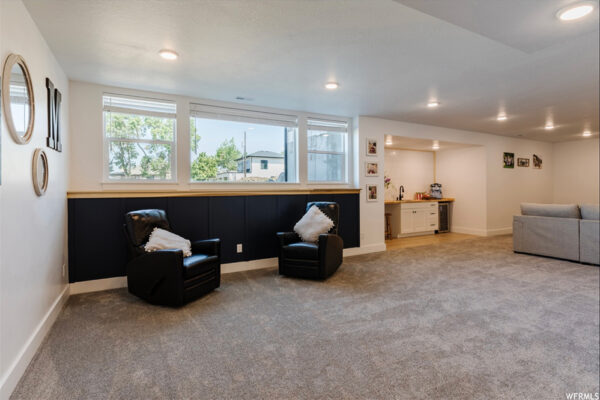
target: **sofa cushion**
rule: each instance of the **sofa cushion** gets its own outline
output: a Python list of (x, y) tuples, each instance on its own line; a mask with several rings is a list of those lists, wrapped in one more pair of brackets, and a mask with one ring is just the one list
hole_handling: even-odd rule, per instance
[(191, 242), (184, 238), (169, 231), (158, 228), (154, 228), (144, 248), (148, 252), (164, 249), (179, 249), (183, 251), (184, 258), (192, 255), (191, 248)]
[(314, 243), (302, 242), (298, 242), (282, 247), (284, 258), (295, 259), (314, 260), (318, 260), (318, 245)]
[(600, 220), (600, 205), (599, 205), (584, 204), (580, 206), (581, 214), (581, 218), (587, 220)]
[(526, 203), (521, 203), (521, 211), (522, 215), (527, 216), (558, 217), (556, 218), (573, 218), (580, 219), (581, 217), (578, 205), (574, 204), (548, 204)]
[(294, 231), (301, 237), (304, 242), (316, 242), (318, 239), (320, 234), (324, 234), (330, 231), (334, 225), (333, 221), (326, 215), (315, 205), (312, 205), (303, 217), (298, 221), (294, 227)]

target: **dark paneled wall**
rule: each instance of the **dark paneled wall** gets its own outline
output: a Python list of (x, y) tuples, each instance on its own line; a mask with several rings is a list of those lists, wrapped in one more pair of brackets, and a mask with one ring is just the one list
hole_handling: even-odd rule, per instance
[[(340, 219), (339, 234), (344, 239), (344, 248), (359, 247), (359, 194), (308, 195), (304, 194), (289, 195), (238, 196), (222, 197), (109, 198), (87, 199), (68, 199), (69, 231), (69, 282), (75, 282), (120, 276), (124, 276), (127, 259), (126, 243), (122, 230), (125, 213), (134, 210), (152, 208), (165, 209), (174, 232), (192, 241), (210, 238), (221, 238), (222, 262), (227, 263), (276, 257), (278, 251), (275, 233), (279, 231), (290, 231), (304, 213), (307, 201), (334, 201), (340, 204)], [(243, 244), (243, 253), (236, 253), (237, 243)]]

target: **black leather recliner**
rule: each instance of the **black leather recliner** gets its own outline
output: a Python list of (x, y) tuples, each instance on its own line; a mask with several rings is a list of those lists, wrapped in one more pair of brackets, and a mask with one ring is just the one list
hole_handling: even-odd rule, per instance
[(220, 239), (214, 239), (192, 242), (192, 256), (184, 258), (182, 250), (168, 249), (151, 252), (146, 252), (144, 246), (155, 227), (170, 231), (170, 226), (164, 210), (151, 209), (128, 212), (125, 217), (124, 231), (129, 245), (129, 261), (127, 265), (127, 279), (129, 292), (153, 304), (178, 307), (198, 298), (220, 286)]
[(276, 234), (280, 241), (279, 256), (279, 274), (296, 277), (314, 279), (325, 279), (334, 274), (342, 263), (343, 259), (343, 239), (338, 235), (339, 217), (339, 205), (334, 202), (309, 202), (306, 207), (307, 212), (314, 204), (335, 223), (328, 233), (320, 235), (317, 243), (302, 242), (300, 237), (294, 232), (280, 232)]

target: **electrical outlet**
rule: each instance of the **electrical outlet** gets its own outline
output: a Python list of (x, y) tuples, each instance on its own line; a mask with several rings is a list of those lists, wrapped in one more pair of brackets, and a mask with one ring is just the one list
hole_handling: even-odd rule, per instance
[(66, 275), (66, 265), (67, 264), (63, 263), (62, 268), (62, 277), (65, 277)]
[(238, 243), (236, 247), (237, 253), (242, 253), (243, 251), (243, 246), (241, 243), (239, 245)]

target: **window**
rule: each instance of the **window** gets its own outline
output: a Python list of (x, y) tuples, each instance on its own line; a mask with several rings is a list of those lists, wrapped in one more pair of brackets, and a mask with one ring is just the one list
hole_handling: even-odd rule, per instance
[(208, 105), (192, 104), (190, 112), (190, 148), (191, 180), (197, 182), (249, 182), (270, 183), (297, 182), (296, 154), (297, 116), (252, 111), (242, 109), (218, 107)]
[(103, 96), (104, 136), (106, 158), (105, 159), (105, 175), (109, 180), (164, 181), (171, 181), (175, 179), (176, 115), (176, 105), (172, 102), (107, 94)]
[(308, 182), (346, 182), (346, 166), (347, 138), (348, 122), (308, 119), (307, 123), (308, 153)]

